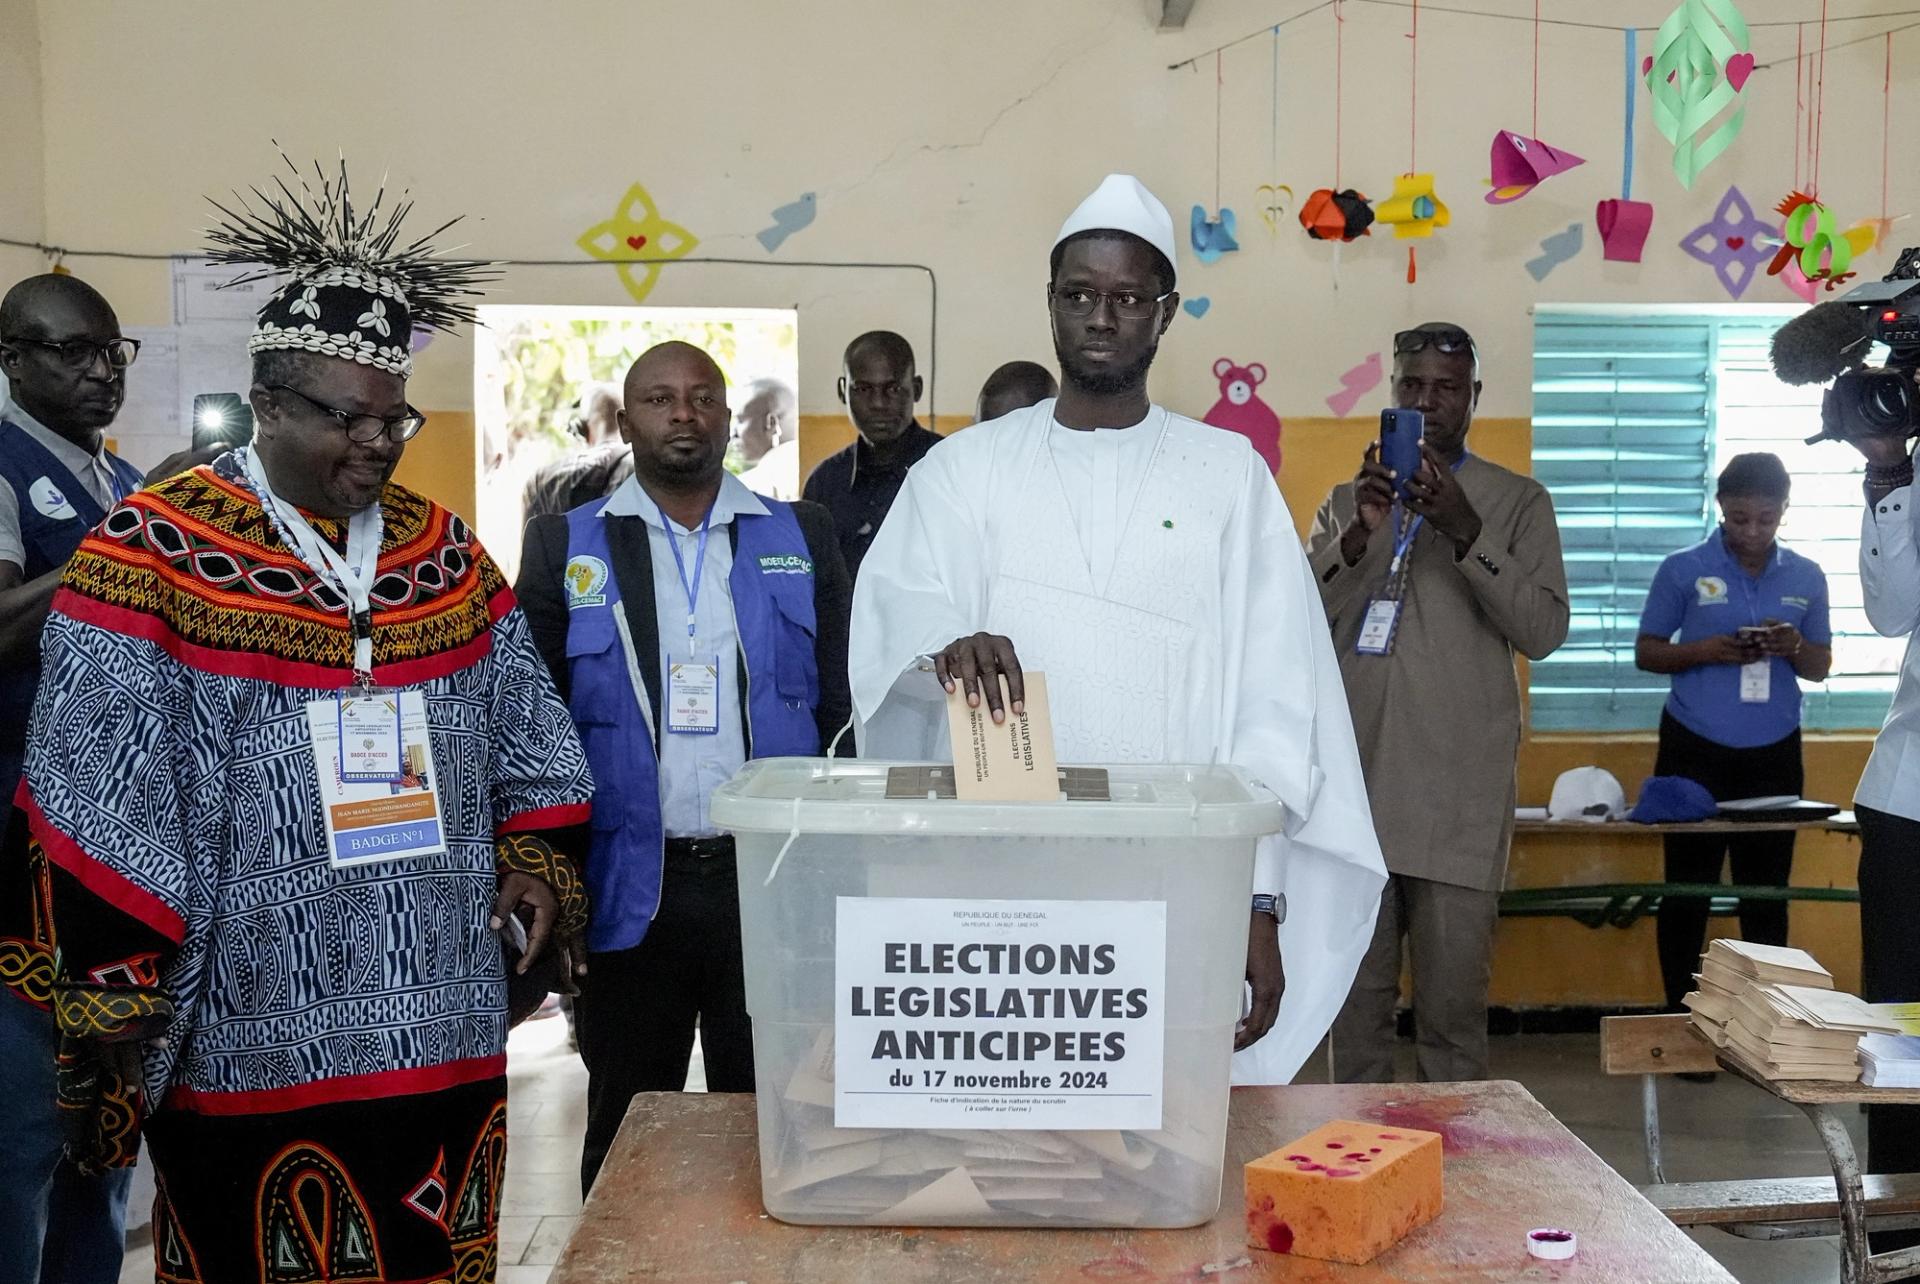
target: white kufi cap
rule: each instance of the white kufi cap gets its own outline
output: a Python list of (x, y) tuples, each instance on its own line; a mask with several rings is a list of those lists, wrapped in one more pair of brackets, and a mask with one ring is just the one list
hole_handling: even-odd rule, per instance
[(1055, 241), (1055, 246), (1079, 233), (1095, 230), (1121, 231), (1138, 237), (1162, 253), (1177, 275), (1177, 245), (1172, 218), (1163, 203), (1134, 176), (1110, 173), (1065, 221)]

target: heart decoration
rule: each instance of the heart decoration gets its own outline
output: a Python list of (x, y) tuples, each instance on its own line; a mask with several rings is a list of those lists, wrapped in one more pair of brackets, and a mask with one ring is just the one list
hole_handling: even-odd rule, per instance
[(1271, 235), (1277, 236), (1281, 222), (1286, 216), (1294, 195), (1290, 186), (1282, 184), (1262, 184), (1255, 189), (1257, 208)]
[(1181, 305), (1185, 311), (1196, 318), (1204, 317), (1210, 308), (1212, 302), (1207, 295), (1185, 299)]
[(1740, 53), (1728, 58), (1725, 67), (1725, 76), (1727, 81), (1736, 92), (1740, 92), (1755, 67), (1755, 59), (1751, 53)]
[(1740, 250), (1746, 243), (1746, 238), (1739, 236), (1730, 236), (1725, 238), (1725, 244), (1729, 250)]
[(649, 239), (643, 235), (630, 235), (625, 238), (626, 243), (630, 249), (637, 251), (645, 246)]

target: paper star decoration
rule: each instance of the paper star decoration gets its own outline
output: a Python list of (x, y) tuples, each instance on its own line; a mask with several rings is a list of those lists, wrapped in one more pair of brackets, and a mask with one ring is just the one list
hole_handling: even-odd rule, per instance
[(1711, 267), (1730, 296), (1737, 299), (1742, 296), (1755, 275), (1770, 257), (1770, 247), (1762, 242), (1773, 237), (1775, 228), (1757, 218), (1750, 204), (1737, 187), (1730, 187), (1720, 201), (1712, 218), (1694, 229), (1680, 244), (1684, 252)]
[(699, 244), (698, 239), (681, 226), (663, 219), (645, 188), (636, 182), (629, 188), (612, 217), (588, 229), (577, 241), (578, 246), (595, 259), (617, 263), (621, 281), (635, 302), (644, 302), (657, 282), (661, 262), (683, 258)]

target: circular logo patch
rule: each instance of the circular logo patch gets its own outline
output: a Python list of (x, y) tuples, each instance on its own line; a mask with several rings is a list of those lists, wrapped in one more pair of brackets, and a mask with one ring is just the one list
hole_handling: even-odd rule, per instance
[(564, 575), (569, 609), (602, 605), (606, 602), (605, 589), (609, 576), (607, 564), (600, 558), (589, 555), (578, 555), (569, 560)]
[(43, 476), (31, 484), (29, 490), (30, 501), (37, 512), (50, 519), (60, 520), (77, 518), (78, 513), (60, 490), (48, 477)]

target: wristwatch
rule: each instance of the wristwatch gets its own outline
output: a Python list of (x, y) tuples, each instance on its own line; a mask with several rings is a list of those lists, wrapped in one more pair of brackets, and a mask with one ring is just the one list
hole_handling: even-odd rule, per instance
[(1287, 904), (1286, 897), (1284, 893), (1276, 895), (1258, 894), (1252, 895), (1251, 908), (1253, 912), (1269, 914), (1275, 921), (1276, 925), (1285, 923), (1287, 913)]

